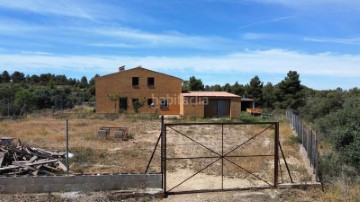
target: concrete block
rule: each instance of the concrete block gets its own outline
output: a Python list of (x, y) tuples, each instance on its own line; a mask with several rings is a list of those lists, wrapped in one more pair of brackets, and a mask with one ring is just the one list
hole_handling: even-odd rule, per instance
[(60, 192), (65, 191), (65, 185), (63, 184), (46, 184), (48, 185), (44, 185), (44, 192)]
[(31, 177), (4, 177), (0, 178), (0, 185), (19, 185), (30, 184), (34, 184), (34, 179)]
[(33, 185), (31, 186), (23, 186), (25, 187), (25, 191), (23, 192), (28, 193), (40, 193), (45, 192), (44, 190), (44, 186), (46, 185)]
[(54, 177), (52, 176), (40, 176), (38, 177), (33, 177), (33, 180), (34, 184), (39, 185), (53, 184), (54, 182)]
[(103, 189), (106, 190), (110, 190), (121, 189), (125, 189), (124, 185), (120, 182), (104, 182), (106, 183), (102, 183)]
[(124, 139), (126, 138), (126, 133), (123, 131), (114, 131), (113, 134), (115, 138), (119, 138)]
[(3, 189), (3, 193), (24, 193), (25, 191), (25, 186), (17, 185), (7, 185), (9, 186), (4, 186)]
[(162, 188), (162, 183), (161, 178), (160, 180), (146, 181), (145, 184), (145, 188)]
[(74, 191), (91, 191), (129, 189), (138, 188), (136, 189), (147, 188), (161, 188), (161, 174), (119, 174), (121, 175), (116, 175), (72, 176), (52, 176), (30, 177), (18, 177), (0, 178), (0, 193), (30, 193), (51, 192)]
[(83, 190), (87, 187), (86, 186), (85, 184), (66, 184), (64, 187), (64, 191), (85, 191)]
[(98, 130), (97, 135), (97, 137), (106, 138), (107, 138), (108, 134), (108, 131), (106, 130)]
[(85, 190), (83, 191), (100, 191), (105, 190), (102, 183), (88, 183), (84, 184), (84, 188)]
[(146, 180), (147, 176), (148, 175), (144, 175), (130, 174), (126, 174), (122, 175), (115, 175), (114, 180), (129, 182), (140, 181)]

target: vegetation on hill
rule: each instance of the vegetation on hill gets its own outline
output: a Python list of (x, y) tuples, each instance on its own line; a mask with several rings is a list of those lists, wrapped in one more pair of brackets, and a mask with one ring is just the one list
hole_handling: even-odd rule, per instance
[(328, 152), (324, 153), (321, 163), (322, 163), (320, 173), (323, 180), (331, 180), (337, 177), (345, 176), (354, 179), (354, 177), (360, 173), (360, 93), (360, 89), (355, 88), (348, 91), (344, 91), (340, 89), (324, 91), (313, 91), (312, 94), (307, 96), (305, 106), (300, 109), (300, 114), (304, 119), (313, 124), (314, 128), (321, 134), (322, 141), (325, 141), (329, 143), (333, 149)]
[(24, 75), (23, 73), (16, 71), (10, 74), (6, 71), (3, 71), (0, 77), (0, 116), (10, 116), (22, 114), (35, 110), (48, 109), (64, 109), (71, 108), (84, 102), (95, 102), (95, 83), (94, 78), (100, 75), (96, 75), (88, 81), (84, 75), (80, 80), (68, 78), (64, 75), (43, 74), (37, 75)]

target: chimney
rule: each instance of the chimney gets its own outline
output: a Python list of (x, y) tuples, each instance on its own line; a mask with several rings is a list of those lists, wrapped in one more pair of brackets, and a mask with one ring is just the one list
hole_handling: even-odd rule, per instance
[(119, 72), (125, 71), (125, 65), (121, 66), (119, 68)]

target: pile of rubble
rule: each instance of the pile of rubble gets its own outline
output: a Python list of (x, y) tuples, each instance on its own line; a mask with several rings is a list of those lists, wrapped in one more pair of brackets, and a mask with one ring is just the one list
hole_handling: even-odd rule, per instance
[(57, 175), (66, 172), (66, 166), (59, 160), (65, 158), (66, 153), (60, 153), (49, 151), (39, 148), (29, 147), (21, 144), (20, 140), (13, 138), (0, 138), (0, 176), (9, 176), (28, 175), (32, 176), (45, 175)]

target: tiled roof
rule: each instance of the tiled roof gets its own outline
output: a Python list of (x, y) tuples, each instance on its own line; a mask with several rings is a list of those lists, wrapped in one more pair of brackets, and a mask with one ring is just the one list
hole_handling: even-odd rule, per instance
[(234, 97), (232, 98), (236, 97), (240, 98), (240, 96), (230, 93), (223, 91), (193, 91), (186, 93), (182, 93), (181, 95), (185, 97)]

